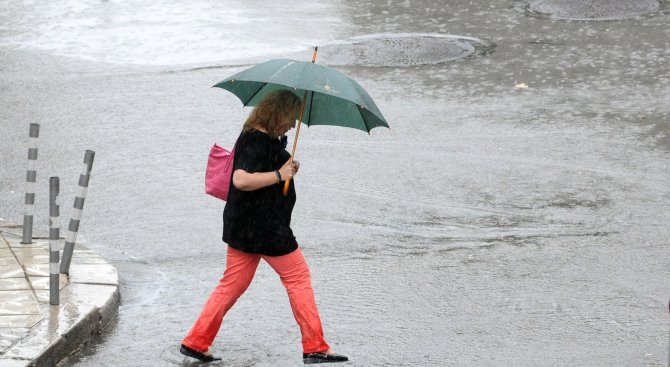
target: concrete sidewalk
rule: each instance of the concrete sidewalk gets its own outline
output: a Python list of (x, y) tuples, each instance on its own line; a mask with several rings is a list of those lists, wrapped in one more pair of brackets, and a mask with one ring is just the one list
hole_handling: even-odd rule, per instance
[(77, 351), (116, 316), (120, 299), (117, 270), (95, 253), (78, 244), (75, 247), (70, 269), (70, 277), (60, 274), (60, 306), (49, 306), (49, 250), (48, 239), (36, 238), (28, 245), (21, 244), (22, 228), (0, 219), (0, 367), (29, 366), (54, 366), (64, 358)]

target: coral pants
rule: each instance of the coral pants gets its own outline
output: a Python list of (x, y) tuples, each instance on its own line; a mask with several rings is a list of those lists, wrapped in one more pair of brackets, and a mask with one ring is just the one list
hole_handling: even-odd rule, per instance
[(220, 328), (224, 316), (237, 300), (246, 290), (251, 282), (261, 258), (265, 260), (279, 275), (281, 280), (287, 291), (294, 316), (300, 328), (302, 339), (303, 353), (325, 351), (330, 348), (324, 339), (322, 327), (314, 296), (309, 269), (305, 259), (299, 248), (289, 254), (281, 256), (269, 256), (246, 253), (234, 249), (228, 246), (226, 269), (218, 285), (211, 294), (196, 322), (182, 343), (188, 347), (201, 352), (207, 352)]

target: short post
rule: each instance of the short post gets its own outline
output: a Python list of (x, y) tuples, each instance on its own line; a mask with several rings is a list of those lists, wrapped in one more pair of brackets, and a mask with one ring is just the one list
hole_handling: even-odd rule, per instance
[(60, 264), (60, 273), (69, 274), (69, 270), (75, 244), (84, 205), (93, 162), (95, 156), (95, 152), (90, 150), (86, 150), (83, 162), (84, 164), (82, 172), (80, 175), (78, 191), (76, 195), (66, 236), (64, 250), (61, 263)]
[(51, 177), (49, 182), (50, 184), (50, 221), (49, 239), (50, 255), (50, 285), (49, 289), (50, 299), (50, 305), (59, 305), (59, 291), (60, 285), (59, 283), (60, 277), (58, 269), (60, 244), (59, 236), (60, 238), (59, 207), (58, 199), (59, 193), (59, 177)]
[(36, 164), (38, 152), (39, 124), (31, 123), (29, 133), (29, 141), (28, 160), (26, 181), (25, 194), (25, 211), (24, 215), (22, 244), (32, 244), (32, 236), (33, 220), (35, 197), (36, 169)]

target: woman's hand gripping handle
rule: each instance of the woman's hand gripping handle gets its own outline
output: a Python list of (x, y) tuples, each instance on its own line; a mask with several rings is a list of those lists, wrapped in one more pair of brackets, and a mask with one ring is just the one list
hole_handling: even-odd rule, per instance
[(281, 180), (285, 181), (283, 192), (283, 195), (286, 196), (288, 195), (288, 190), (290, 185), (290, 181), (295, 174), (297, 173), (300, 166), (300, 163), (292, 158), (291, 158), (278, 170), (281, 176)]

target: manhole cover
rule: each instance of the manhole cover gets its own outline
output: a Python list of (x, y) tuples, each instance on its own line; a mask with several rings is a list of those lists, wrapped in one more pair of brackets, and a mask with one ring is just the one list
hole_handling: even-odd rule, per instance
[(333, 65), (351, 65), (387, 67), (401, 67), (442, 63), (462, 59), (480, 53), (490, 52), (495, 45), (490, 42), (468, 37), (427, 35), (374, 35), (372, 36), (360, 37), (337, 44), (325, 45), (319, 48), (319, 58), (324, 64)]
[(658, 0), (538, 0), (529, 4), (527, 8), (531, 14), (548, 17), (556, 19), (575, 20), (605, 20), (622, 19), (647, 14), (660, 10), (660, 4)]

